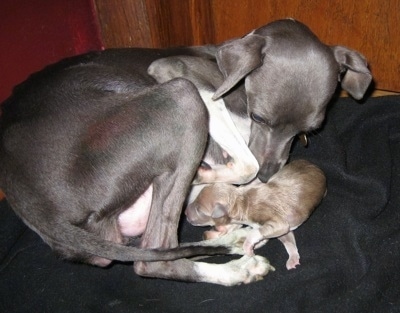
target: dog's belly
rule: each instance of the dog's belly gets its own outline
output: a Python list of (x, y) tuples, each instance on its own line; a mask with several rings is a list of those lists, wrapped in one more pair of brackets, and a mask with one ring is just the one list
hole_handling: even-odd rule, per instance
[(149, 187), (137, 201), (130, 207), (119, 215), (118, 222), (122, 236), (131, 237), (142, 235), (145, 230), (149, 216), (152, 199), (153, 185), (150, 185)]

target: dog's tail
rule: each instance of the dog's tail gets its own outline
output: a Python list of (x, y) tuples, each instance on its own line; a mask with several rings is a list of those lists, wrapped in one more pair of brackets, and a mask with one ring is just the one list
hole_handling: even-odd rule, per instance
[(136, 261), (169, 261), (189, 257), (209, 255), (225, 255), (231, 253), (231, 249), (227, 246), (217, 246), (205, 245), (200, 242), (190, 244), (186, 243), (181, 247), (162, 249), (144, 249), (136, 247), (127, 246), (110, 241), (104, 240), (89, 232), (77, 226), (70, 224), (62, 224), (50, 229), (48, 224), (45, 231), (42, 227), (41, 231), (34, 229), (42, 238), (46, 242), (54, 249), (69, 258), (69, 256), (78, 256), (83, 254), (106, 259), (125, 262)]

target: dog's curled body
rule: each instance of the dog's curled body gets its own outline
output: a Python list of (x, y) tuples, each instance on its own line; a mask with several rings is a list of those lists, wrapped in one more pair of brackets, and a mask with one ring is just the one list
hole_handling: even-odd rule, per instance
[[(147, 74), (147, 69), (154, 60), (172, 55), (188, 55), (208, 59), (215, 54), (215, 46), (169, 49), (114, 49), (91, 53), (63, 60), (42, 70), (14, 89), (13, 94), (3, 103), (0, 124), (0, 186), (17, 215), (55, 251), (64, 258), (106, 267), (112, 260), (135, 261), (134, 268), (138, 275), (189, 281), (201, 281), (226, 285), (246, 283), (261, 279), (272, 268), (264, 257), (247, 257), (224, 264), (211, 264), (191, 261), (184, 258), (199, 255), (231, 254), (236, 242), (201, 242), (179, 246), (177, 234), (182, 207), (202, 160), (207, 143), (209, 115), (197, 88), (188, 79), (178, 78), (160, 84)], [(128, 237), (140, 235), (140, 247), (127, 246)]]
[[(0, 121), (0, 186), (15, 212), (53, 248), (66, 257), (104, 266), (112, 260), (135, 261), (135, 271), (141, 275), (172, 279), (210, 282), (229, 285), (258, 280), (270, 270), (269, 262), (263, 257), (248, 257), (226, 264), (204, 264), (183, 259), (170, 262), (145, 262), (141, 261), (170, 260), (197, 254), (232, 253), (232, 243), (210, 247), (208, 241), (183, 247), (178, 246), (177, 230), (182, 207), (191, 184), (222, 182), (245, 184), (256, 176), (262, 181), (268, 180), (287, 160), (292, 139), (299, 133), (311, 131), (322, 124), (326, 109), (339, 81), (344, 89), (357, 99), (362, 97), (372, 79), (364, 57), (355, 51), (341, 46), (330, 47), (324, 44), (302, 23), (292, 20), (282, 20), (270, 23), (244, 36), (218, 45), (164, 49), (112, 49), (91, 53), (63, 60), (35, 74), (15, 89), (11, 97), (3, 103)], [(142, 234), (139, 248), (125, 246), (126, 236)], [(210, 132), (217, 145), (211, 146), (208, 141), (209, 123), (218, 131)], [(148, 72), (150, 65), (162, 59), (156, 72)], [(217, 162), (199, 168), (202, 160)]]

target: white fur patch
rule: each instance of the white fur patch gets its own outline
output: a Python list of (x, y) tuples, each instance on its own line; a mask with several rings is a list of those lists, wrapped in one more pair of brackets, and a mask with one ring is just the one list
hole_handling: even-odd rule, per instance
[(214, 182), (221, 182), (241, 184), (251, 181), (256, 175), (259, 169), (259, 165), (256, 159), (249, 149), (245, 140), (240, 133), (232, 119), (232, 118), (222, 99), (216, 100), (217, 101), (212, 100), (213, 92), (205, 90), (200, 90), (200, 94), (209, 112), (210, 119), (209, 124), (209, 132), (211, 136), (232, 158), (234, 160), (232, 166), (216, 167), (218, 174)]
[(250, 139), (251, 129), (251, 121), (249, 118), (245, 118), (237, 115), (231, 112), (230, 111), (230, 115), (237, 129), (245, 141), (248, 146), (248, 144)]

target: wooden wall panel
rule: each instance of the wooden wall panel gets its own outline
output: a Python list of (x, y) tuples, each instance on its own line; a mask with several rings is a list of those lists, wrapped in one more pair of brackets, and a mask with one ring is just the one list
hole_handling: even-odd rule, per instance
[(212, 0), (143, 0), (120, 0), (117, 5), (115, 0), (95, 0), (99, 20), (102, 27), (103, 39), (107, 48), (120, 47), (165, 47), (173, 45), (191, 45), (202, 44), (206, 42), (215, 42), (214, 37), (213, 21), (211, 17), (211, 5)]
[(219, 43), (227, 39), (244, 35), (253, 29), (275, 19), (292, 17), (305, 23), (327, 44), (341, 44), (360, 51), (367, 57), (374, 76), (377, 89), (400, 91), (400, 37), (398, 33), (398, 24), (400, 20), (400, 0), (333, 0), (329, 1), (311, 0), (124, 0), (118, 1), (118, 6), (114, 0), (96, 0), (98, 10), (106, 47), (138, 46), (161, 47), (180, 45), (196, 45), (208, 43)]
[(155, 0), (147, 0), (146, 2), (150, 25), (152, 30), (153, 46), (160, 47), (170, 46), (172, 42), (182, 45), (190, 45), (192, 42), (192, 32), (190, 10), (190, 1), (174, 0), (163, 1)]
[(114, 0), (95, 0), (98, 18), (101, 26), (103, 39), (105, 46), (109, 48), (114, 47), (129, 47), (133, 46), (142, 47), (152, 47), (153, 45), (151, 33), (151, 28), (153, 28), (149, 22), (147, 13), (146, 0), (121, 0), (117, 2)]
[[(373, 0), (361, 0), (357, 1), (341, 0), (322, 1), (314, 0), (286, 0), (274, 1), (248, 0), (241, 3), (237, 1), (227, 0), (212, 1), (214, 17), (215, 40), (219, 42), (238, 35), (244, 34), (250, 29), (258, 27), (268, 21), (288, 17), (292, 17), (306, 23), (318, 36), (324, 42), (332, 45), (339, 44), (348, 46), (363, 53), (369, 61), (375, 80), (377, 88), (389, 90), (400, 91), (400, 37), (398, 33), (400, 18), (400, 0), (379, 1)], [(242, 23), (232, 23), (233, 19)], [(235, 5), (228, 6), (228, 2)]]

